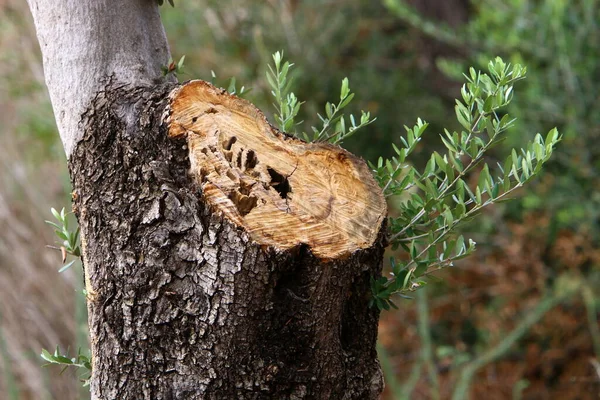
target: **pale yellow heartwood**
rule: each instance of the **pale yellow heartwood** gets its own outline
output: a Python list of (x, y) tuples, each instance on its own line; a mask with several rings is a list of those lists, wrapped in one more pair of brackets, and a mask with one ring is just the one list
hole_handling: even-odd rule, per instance
[(285, 250), (305, 243), (318, 258), (340, 258), (358, 249), (367, 248), (373, 244), (387, 211), (385, 200), (369, 169), (363, 160), (336, 146), (320, 143), (307, 143), (284, 135), (271, 126), (262, 113), (250, 103), (202, 81), (191, 81), (172, 92), (168, 121), (170, 137), (187, 135), (191, 172), (200, 186), (208, 203), (239, 226), (247, 230), (256, 242)]

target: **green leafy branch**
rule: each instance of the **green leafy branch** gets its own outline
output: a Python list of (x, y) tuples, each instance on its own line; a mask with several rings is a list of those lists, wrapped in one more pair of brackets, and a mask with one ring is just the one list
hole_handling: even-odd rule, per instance
[(340, 111), (347, 107), (354, 97), (354, 93), (350, 92), (348, 78), (343, 78), (341, 88), (340, 99), (337, 105), (329, 102), (325, 104), (325, 116), (317, 114), (323, 125), (320, 130), (315, 127), (311, 127), (313, 131), (312, 137), (303, 132), (303, 136), (305, 140), (314, 142), (325, 141), (337, 144), (348, 138), (354, 134), (360, 129), (376, 121), (370, 118), (370, 113), (362, 111), (359, 123), (356, 122), (354, 115), (350, 114), (349, 117), (350, 126), (348, 126), (344, 114)]
[(178, 74), (182, 73), (184, 67), (185, 55), (183, 55), (179, 60), (178, 62), (174, 62), (173, 58), (169, 58), (167, 65), (161, 67), (162, 72), (164, 76), (168, 76), (166, 75), (173, 74), (176, 78)]
[[(72, 266), (78, 257), (81, 257), (81, 251), (79, 243), (79, 235), (80, 231), (79, 226), (74, 230), (69, 229), (68, 214), (63, 207), (60, 213), (55, 209), (51, 207), (51, 212), (57, 221), (58, 222), (44, 221), (55, 228), (55, 234), (60, 240), (59, 244), (62, 244), (58, 247), (52, 246), (46, 246), (61, 251), (63, 265), (58, 272), (63, 272)], [(65, 264), (68, 255), (76, 256), (76, 259), (69, 262), (70, 263)]]
[(295, 124), (295, 118), (299, 111), (302, 104), (291, 90), (291, 86), (293, 82), (293, 78), (288, 78), (288, 74), (293, 65), (287, 61), (283, 62), (283, 52), (278, 51), (272, 55), (274, 63), (274, 66), (268, 65), (268, 70), (266, 76), (268, 82), (272, 89), (271, 93), (275, 97), (275, 101), (274, 105), (276, 112), (274, 117), (278, 128), (283, 132), (290, 132)]
[(242, 85), (239, 89), (237, 86), (237, 82), (235, 77), (231, 77), (226, 85), (221, 85), (217, 83), (217, 77), (214, 71), (211, 70), (211, 78), (210, 83), (216, 86), (226, 87), (227, 92), (233, 95), (237, 95), (239, 97), (243, 97), (253, 89), (247, 88)]
[(335, 103), (326, 102), (324, 115), (316, 114), (323, 125), (319, 128), (312, 126), (312, 134), (295, 132), (296, 120), (302, 103), (291, 90), (293, 79), (288, 76), (294, 64), (284, 61), (282, 52), (275, 52), (273, 56), (274, 66), (268, 65), (267, 80), (271, 88), (271, 92), (275, 100), (274, 106), (276, 111), (274, 118), (277, 126), (280, 130), (310, 142), (329, 142), (335, 144), (339, 144), (360, 130), (376, 120), (370, 118), (370, 113), (362, 111), (359, 120), (350, 114), (347, 120), (342, 110), (348, 106), (354, 98), (354, 94), (350, 90), (348, 77), (342, 80), (339, 102)]
[[(59, 213), (55, 208), (50, 208), (52, 213), (57, 222), (49, 221), (44, 221), (54, 227), (56, 236), (61, 240), (61, 247), (49, 246), (48, 247), (61, 251), (63, 265), (58, 272), (63, 272), (69, 268), (75, 263), (76, 259), (82, 256), (79, 236), (80, 232), (79, 225), (74, 231), (69, 227), (68, 214), (63, 207)], [(45, 349), (42, 349), (41, 357), (48, 362), (44, 367), (52, 364), (56, 364), (64, 366), (61, 372), (61, 374), (69, 367), (74, 367), (78, 369), (82, 368), (86, 370), (80, 377), (84, 381), (83, 386), (88, 386), (91, 376), (91, 356), (82, 355), (80, 347), (75, 357), (68, 357), (68, 349), (65, 354), (61, 354), (57, 345), (55, 352), (51, 353)], [(77, 257), (65, 265), (68, 255)]]
[[(539, 173), (544, 163), (551, 157), (554, 147), (560, 138), (555, 128), (544, 137), (538, 134), (524, 149), (513, 149), (505, 162), (492, 167), (483, 162), (486, 154), (505, 138), (504, 134), (515, 122), (502, 111), (514, 97), (514, 84), (526, 77), (526, 69), (518, 64), (513, 66), (498, 58), (488, 64), (488, 73), (478, 72), (471, 68), (455, 107), (456, 117), (463, 130), (450, 133), (447, 129), (440, 137), (447, 150), (445, 154), (433, 152), (423, 171), (418, 170), (407, 162), (407, 158), (414, 150), (429, 125), (419, 118), (412, 128), (405, 127), (406, 137), (400, 137), (401, 146), (392, 145), (396, 155), (386, 160), (380, 157), (376, 165), (370, 164), (386, 197), (399, 197), (399, 216), (389, 218), (391, 250), (403, 249), (410, 256), (407, 261), (391, 259), (391, 276), (372, 280), (371, 288), (373, 296), (371, 303), (383, 310), (395, 306), (390, 297), (396, 294), (404, 296), (425, 284), (424, 277), (449, 266), (475, 251), (475, 242), (455, 233), (460, 224), (471, 219), (487, 206), (506, 200), (517, 190)], [(338, 144), (362, 128), (373, 122), (369, 113), (362, 112), (359, 123), (351, 114), (348, 123), (342, 111), (354, 98), (347, 77), (342, 81), (339, 103), (326, 102), (324, 115), (318, 114), (322, 127), (312, 127), (312, 134), (295, 132), (296, 119), (302, 104), (291, 90), (292, 80), (288, 77), (293, 64), (283, 60), (283, 54), (278, 52), (273, 55), (274, 66), (269, 66), (267, 78), (275, 100), (275, 120), (280, 130), (313, 142), (325, 141)], [(478, 174), (478, 184), (470, 185), (466, 180), (474, 173)]]
[(51, 365), (62, 365), (61, 375), (68, 367), (73, 367), (77, 369), (85, 369), (80, 377), (84, 382), (84, 386), (88, 386), (90, 382), (92, 367), (91, 360), (91, 356), (86, 356), (81, 353), (81, 349), (79, 349), (76, 356), (72, 358), (68, 356), (68, 351), (63, 355), (60, 354), (59, 347), (57, 346), (53, 354), (45, 349), (42, 349), (41, 358), (48, 362), (42, 366), (45, 367)]
[[(390, 297), (394, 294), (404, 295), (424, 285), (423, 277), (451, 265), (457, 260), (470, 255), (475, 249), (475, 243), (455, 233), (459, 224), (470, 219), (487, 206), (504, 200), (539, 173), (544, 163), (551, 157), (554, 147), (560, 138), (556, 129), (551, 130), (544, 139), (539, 133), (525, 148), (518, 151), (513, 149), (503, 164), (498, 163), (494, 171), (483, 161), (486, 153), (503, 140), (503, 135), (515, 122), (507, 114), (502, 115), (500, 110), (510, 103), (514, 93), (514, 83), (525, 78), (526, 70), (519, 65), (512, 66), (497, 58), (488, 64), (489, 74), (478, 72), (471, 68), (461, 91), (462, 100), (457, 100), (455, 108), (457, 119), (464, 130), (450, 133), (447, 129), (440, 137), (448, 152), (444, 156), (434, 151), (422, 172), (406, 163), (406, 158), (415, 148), (428, 125), (419, 119), (413, 128), (406, 127), (406, 138), (401, 137), (402, 148), (393, 145), (396, 156), (387, 160), (379, 159), (376, 165), (371, 165), (386, 197), (399, 196), (405, 197), (399, 207), (399, 217), (389, 218), (391, 247), (394, 251), (401, 246), (411, 258), (407, 261), (391, 260), (391, 277), (382, 277), (372, 281), (373, 303), (383, 310), (395, 306)], [(465, 179), (476, 171), (478, 167), (478, 183), (471, 188)]]

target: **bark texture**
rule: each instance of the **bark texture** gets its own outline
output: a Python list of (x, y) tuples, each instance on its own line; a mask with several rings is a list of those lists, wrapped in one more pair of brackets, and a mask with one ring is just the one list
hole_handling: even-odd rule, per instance
[(136, 85), (149, 84), (162, 79), (161, 66), (166, 65), (169, 58), (169, 48), (155, 0), (27, 0), (33, 17), (43, 57), (44, 74), (52, 103), (57, 124), (68, 159), (76, 142), (80, 139), (83, 132), (79, 127), (80, 117), (96, 94), (102, 87), (102, 83), (108, 75), (120, 81)]
[(92, 399), (377, 399), (384, 387), (376, 353), (378, 310), (368, 307), (371, 277), (380, 275), (384, 244), (382, 222), (373, 228), (377, 236), (372, 244), (331, 259), (315, 256), (308, 243), (282, 248), (256, 240), (256, 236), (208, 201), (200, 180), (191, 173), (187, 139), (168, 137), (163, 118), (173, 87), (117, 87), (113, 83), (97, 95), (82, 119), (83, 138), (75, 147), (69, 162), (74, 188), (74, 205), (81, 226), (93, 357)]

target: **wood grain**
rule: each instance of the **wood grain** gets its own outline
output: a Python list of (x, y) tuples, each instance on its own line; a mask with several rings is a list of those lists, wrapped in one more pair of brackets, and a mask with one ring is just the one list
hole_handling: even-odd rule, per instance
[(191, 173), (200, 186), (207, 201), (237, 225), (247, 230), (256, 242), (285, 250), (304, 244), (308, 245), (314, 255), (322, 259), (345, 257), (356, 250), (370, 247), (374, 242), (387, 212), (384, 196), (364, 161), (339, 147), (322, 143), (307, 143), (283, 134), (270, 125), (263, 113), (250, 103), (200, 80), (184, 84), (172, 93), (167, 122), (169, 137), (187, 135)]

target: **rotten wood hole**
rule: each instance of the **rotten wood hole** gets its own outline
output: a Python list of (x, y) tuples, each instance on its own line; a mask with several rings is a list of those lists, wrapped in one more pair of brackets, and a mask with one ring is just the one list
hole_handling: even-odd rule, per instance
[(320, 143), (307, 143), (283, 134), (270, 125), (262, 112), (248, 102), (202, 81), (192, 81), (172, 91), (167, 120), (169, 137), (187, 136), (191, 171), (207, 202), (237, 225), (247, 231), (256, 242), (285, 250), (304, 244), (309, 246), (314, 255), (322, 259), (331, 259), (344, 257), (359, 249), (368, 248), (374, 243), (387, 211), (383, 194), (363, 160), (336, 146)]

